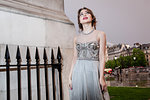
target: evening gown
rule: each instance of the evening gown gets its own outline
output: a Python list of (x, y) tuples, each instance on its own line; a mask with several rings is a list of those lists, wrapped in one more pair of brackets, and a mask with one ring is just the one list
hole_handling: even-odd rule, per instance
[(99, 42), (97, 41), (93, 41), (84, 43), (78, 42), (76, 43), (77, 55), (77, 59), (73, 69), (72, 76), (72, 89), (73, 90), (69, 89), (69, 99), (72, 100), (103, 100), (103, 98), (100, 86), (99, 79), (100, 73), (99, 64), (100, 66), (99, 59)]

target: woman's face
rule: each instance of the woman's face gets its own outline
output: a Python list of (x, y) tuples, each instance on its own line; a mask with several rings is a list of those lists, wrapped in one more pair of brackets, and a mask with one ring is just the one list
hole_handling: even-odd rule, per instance
[(92, 21), (92, 17), (88, 10), (87, 9), (83, 9), (82, 11), (81, 9), (80, 16), (80, 23), (83, 24), (88, 23)]

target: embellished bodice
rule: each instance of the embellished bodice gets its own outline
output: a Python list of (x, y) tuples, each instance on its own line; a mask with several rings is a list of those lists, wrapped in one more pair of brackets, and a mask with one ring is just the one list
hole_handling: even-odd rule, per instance
[(77, 59), (89, 60), (93, 60), (98, 61), (99, 59), (99, 42), (97, 41), (93, 41), (84, 43), (78, 42), (76, 43), (77, 55)]

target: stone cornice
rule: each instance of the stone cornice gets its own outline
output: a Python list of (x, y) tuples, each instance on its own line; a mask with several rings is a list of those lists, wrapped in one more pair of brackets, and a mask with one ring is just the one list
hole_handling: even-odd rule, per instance
[(64, 11), (57, 11), (52, 9), (46, 8), (38, 5), (30, 4), (32, 3), (23, 2), (15, 0), (0, 0), (0, 10), (6, 11), (9, 12), (16, 13), (24, 15), (36, 17), (49, 20), (57, 21), (68, 24), (72, 24), (73, 26), (73, 24), (68, 18), (65, 14)]

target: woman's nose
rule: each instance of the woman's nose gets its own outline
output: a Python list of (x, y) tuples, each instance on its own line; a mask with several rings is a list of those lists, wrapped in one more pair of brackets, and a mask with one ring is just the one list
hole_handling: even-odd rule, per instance
[(85, 16), (86, 16), (86, 13), (82, 14)]

